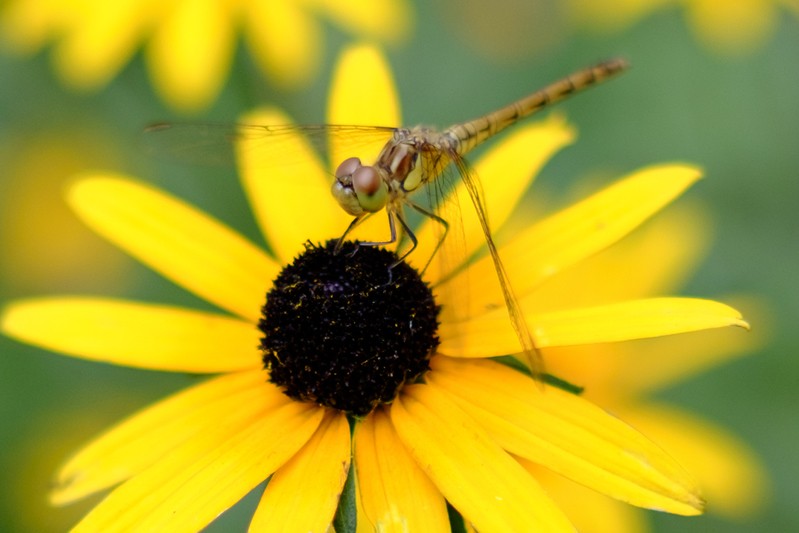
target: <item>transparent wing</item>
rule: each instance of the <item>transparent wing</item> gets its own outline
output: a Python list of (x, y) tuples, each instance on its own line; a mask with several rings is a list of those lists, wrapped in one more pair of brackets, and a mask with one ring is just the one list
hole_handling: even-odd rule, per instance
[[(544, 374), (543, 360), (521, 310), (510, 280), (493, 239), (493, 233), (482, 185), (476, 173), (460, 155), (453, 151), (440, 152), (432, 148), (424, 152), (427, 184), (425, 191), (431, 211), (448, 223), (448, 228), (434, 221), (427, 221), (419, 227), (416, 235), (420, 244), (408, 260), (420, 267), (424, 261), (430, 261), (428, 268), (432, 278), (440, 280), (435, 288), (442, 300), (450, 307), (444, 310), (451, 325), (466, 319), (475, 312), (475, 299), (484, 302), (494, 299), (494, 306), (506, 306), (512, 326), (520, 342), (520, 353), (534, 376), (541, 378)], [(470, 276), (469, 264), (488, 254), (497, 277), (498, 294), (493, 297), (477, 296), (464, 290), (464, 280)], [(457, 275), (461, 277), (459, 283), (441, 283)]]
[[(250, 124), (161, 124), (149, 128), (145, 135), (148, 146), (156, 153), (165, 157), (197, 165), (235, 165), (257, 223), (274, 254), (281, 260), (289, 260), (301, 251), (302, 243), (309, 239), (315, 242), (340, 237), (344, 232), (352, 217), (345, 212), (332, 196), (330, 189), (336, 166), (346, 157), (358, 157), (370, 163), (395, 130), (387, 127), (307, 125), (287, 125), (286, 117), (273, 110), (265, 109), (253, 112), (245, 118)], [(380, 240), (387, 233), (384, 217), (373, 217), (353, 235), (361, 241)]]
[(351, 150), (355, 155), (365, 147), (385, 144), (396, 129), (392, 127), (348, 125), (241, 124), (234, 123), (155, 123), (144, 129), (143, 141), (146, 152), (156, 157), (171, 159), (194, 165), (235, 165), (237, 161), (237, 144), (246, 144), (248, 150), (261, 150), (281, 155), (274, 164), (291, 164), (296, 158), (300, 158), (304, 155), (288, 148), (300, 138), (331, 166), (338, 164), (330, 153), (340, 150)]
[(469, 195), (479, 221), (486, 243), (487, 248), (496, 271), (504, 302), (508, 312), (511, 323), (519, 340), (522, 349), (522, 353), (534, 377), (541, 378), (544, 374), (544, 368), (543, 359), (530, 330), (501, 259), (493, 239), (491, 229), (489, 225), (480, 185), (475, 173), (471, 172), (465, 160), (453, 152), (452, 157), (454, 165), (458, 168), (459, 173)]

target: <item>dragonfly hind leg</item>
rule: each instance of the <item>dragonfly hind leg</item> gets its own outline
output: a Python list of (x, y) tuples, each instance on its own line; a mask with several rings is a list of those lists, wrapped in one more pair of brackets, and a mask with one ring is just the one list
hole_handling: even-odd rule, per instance
[[(423, 216), (432, 220), (441, 225), (443, 230), (432, 252), (426, 261), (420, 273), (425, 272), (431, 263), (433, 258), (438, 252), (447, 236), (450, 228), (449, 223), (443, 218), (423, 207), (407, 200), (406, 204)], [(413, 244), (413, 246), (399, 259), (402, 260), (410, 254), (416, 248), (417, 244), (416, 238), (410, 230), (407, 230)], [(404, 221), (401, 221), (406, 228)]]
[[(398, 242), (400, 231), (411, 241), (411, 247), (399, 256), (389, 267), (389, 284), (391, 280), (391, 270), (405, 260), (417, 248), (418, 239), (406, 221), (400, 210), (387, 209), (390, 234), (389, 239), (384, 241), (356, 241), (356, 246), (352, 254), (356, 253), (360, 246), (379, 246), (388, 245)], [(443, 230), (430, 256), (425, 263), (421, 273), (425, 271), (442, 245), (449, 231), (449, 223), (441, 217), (419, 205), (412, 202), (406, 201), (405, 203), (423, 216), (436, 222), (442, 226)], [(334, 253), (339, 252), (348, 235), (373, 213), (369, 213), (354, 218), (337, 242)], [(398, 232), (397, 221), (400, 227)]]

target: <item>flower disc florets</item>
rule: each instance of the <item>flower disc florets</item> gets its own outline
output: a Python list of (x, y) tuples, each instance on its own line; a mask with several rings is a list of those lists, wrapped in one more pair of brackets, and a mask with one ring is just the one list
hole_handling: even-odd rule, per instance
[(264, 364), (270, 375), (270, 381), (283, 388), (287, 395), (298, 400), (314, 402), (360, 416), (367, 414), (378, 404), (391, 402), (403, 384), (414, 381), (429, 369), (429, 359), (439, 342), (437, 335), (439, 309), (428, 286), (414, 269), (402, 262), (392, 267), (398, 257), (393, 253), (375, 246), (359, 246), (350, 242), (344, 244), (338, 253), (334, 252), (337, 240), (319, 246), (308, 243), (305, 251), (281, 272), (267, 296), (258, 328), (265, 334), (261, 341)]

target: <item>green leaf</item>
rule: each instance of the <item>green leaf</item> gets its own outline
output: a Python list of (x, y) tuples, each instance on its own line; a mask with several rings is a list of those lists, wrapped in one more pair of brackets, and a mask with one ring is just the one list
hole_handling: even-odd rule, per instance
[(447, 510), (451, 528), (451, 533), (467, 533), (466, 525), (462, 516), (458, 511), (447, 502)]
[[(357, 524), (357, 515), (355, 487), (355, 463), (351, 460), (349, 472), (342, 491), (336, 513), (333, 523), (336, 533), (355, 533)], [(354, 420), (349, 418), (350, 426), (352, 432)]]
[[(584, 387), (572, 383), (552, 374), (545, 373), (539, 376), (540, 380), (544, 383), (561, 389), (572, 394), (579, 395), (583, 393)], [(531, 377), (533, 377), (528, 367), (516, 358), (512, 356), (500, 356), (491, 358), (491, 359)]]

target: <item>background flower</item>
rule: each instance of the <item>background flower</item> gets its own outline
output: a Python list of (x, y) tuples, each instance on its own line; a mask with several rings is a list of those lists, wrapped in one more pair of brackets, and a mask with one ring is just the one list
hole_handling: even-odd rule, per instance
[[(709, 53), (689, 35), (681, 9), (664, 9), (619, 33), (577, 37), (555, 31), (561, 43), (533, 60), (522, 52), (535, 45), (539, 31), (522, 32), (528, 40), (489, 60), (463, 43), (474, 42), (470, 20), (492, 21), (498, 9), (474, 4), (471, 20), (443, 0), (439, 3), (416, 2), (415, 37), (390, 53), (408, 124), (445, 124), (478, 115), (599, 58), (624, 55), (634, 67), (620, 79), (558, 106), (580, 130), (580, 141), (554, 159), (536, 183), (535, 197), (550, 211), (566, 204), (578, 178), (606, 178), (655, 160), (678, 158), (702, 163), (706, 178), (691, 191), (712, 213), (717, 230), (706, 259), (684, 287), (685, 294), (722, 295), (744, 292), (765, 297), (774, 313), (746, 312), (756, 333), (771, 331), (757, 357), (735, 359), (719, 369), (696, 375), (656, 396), (726, 428), (746, 441), (762, 457), (771, 474), (774, 496), (755, 517), (731, 522), (711, 512), (699, 518), (673, 520), (654, 513), (653, 526), (656, 531), (749, 532), (799, 530), (799, 514), (794, 503), (799, 499), (796, 414), (799, 335), (792, 322), (799, 313), (797, 218), (796, 142), (799, 106), (792, 87), (799, 85), (799, 21), (789, 9), (778, 9), (771, 39), (734, 63)], [(53, 131), (67, 139), (86, 127), (122, 150), (119, 171), (144, 176), (209, 211), (252, 237), (257, 234), (232, 168), (155, 159), (143, 153), (137, 137), (146, 123), (170, 118), (148, 85), (143, 55), (132, 58), (129, 68), (102, 91), (80, 96), (53, 82), (49, 53), (26, 57), (0, 55), (0, 190), (5, 200), (10, 192), (10, 161), (43, 132)], [(98, 400), (111, 392), (128, 399), (126, 405), (108, 405), (103, 420), (89, 421), (83, 435), (101, 431), (107, 423), (195, 381), (192, 376), (165, 375), (56, 358), (0, 337), (1, 443), (5, 451), (1, 465), (11, 464), (38, 444), (24, 439), (48, 412), (96, 409)], [(251, 78), (244, 47), (238, 47), (228, 88), (202, 121), (229, 121), (260, 103), (277, 103), (300, 122), (324, 122), (325, 92), (330, 80), (327, 66), (307, 88), (272, 94)], [(196, 306), (198, 301), (130, 261), (128, 285), (111, 290), (116, 294)], [(0, 523), (4, 529), (24, 531), (23, 507), (15, 503), (18, 481), (7, 467), (0, 476)], [(241, 512), (227, 513), (215, 530), (243, 529), (256, 502), (251, 498), (243, 502)], [(545, 18), (543, 13), (525, 14), (508, 1), (502, 7), (517, 14), (522, 27), (533, 28)], [(33, 217), (50, 218), (45, 207), (15, 217), (11, 231), (21, 232)], [(55, 158), (42, 155), (37, 163), (43, 184), (47, 173), (59, 169)], [(342, 38), (329, 31), (325, 41), (331, 58)], [(50, 439), (66, 438), (73, 431), (55, 427), (47, 434)], [(4, 264), (14, 261), (13, 247), (2, 241)], [(19, 296), (3, 280), (1, 297)], [(30, 495), (45, 495), (49, 487), (43, 481)], [(71, 521), (51, 529), (62, 532)], [(482, 34), (483, 41), (502, 37)], [(75, 167), (92, 165), (85, 158)], [(106, 293), (105, 284), (92, 292)]]
[(108, 84), (132, 58), (140, 46), (144, 46), (149, 73), (157, 92), (169, 105), (182, 112), (198, 111), (212, 103), (224, 86), (233, 62), (240, 32), (255, 62), (270, 83), (289, 89), (306, 84), (318, 72), (323, 54), (323, 21), (334, 24), (344, 32), (393, 44), (406, 36), (412, 23), (409, 5), (403, 0), (278, 0), (269, 2), (256, 0), (128, 0), (110, 3), (99, 0), (69, 1), (11, 0), (0, 11), (0, 36), (13, 51), (30, 54), (53, 42), (53, 63), (60, 78), (70, 86), (81, 89), (98, 89)]
[(799, 14), (799, 4), (794, 0), (736, 0), (731, 2), (720, 0), (571, 0), (576, 19), (586, 27), (604, 30), (621, 31), (653, 13), (667, 8), (682, 9), (687, 23), (700, 42), (715, 52), (733, 55), (748, 54), (761, 47), (774, 33), (782, 11), (786, 9), (795, 15)]
[(524, 58), (544, 57), (571, 40), (589, 37), (603, 39), (614, 33), (627, 33), (640, 26), (640, 31), (647, 32), (649, 19), (660, 18), (672, 22), (668, 37), (670, 42), (693, 38), (705, 51), (726, 59), (739, 58), (757, 53), (779, 32), (782, 24), (795, 25), (799, 16), (799, 2), (795, 0), (672, 0), (496, 0), (493, 9), (487, 12), (478, 0), (440, 0), (436, 3), (445, 27), (464, 46), (493, 62), (504, 64), (516, 62)]
[[(110, 138), (88, 128), (74, 129), (69, 137), (53, 130), (30, 134), (22, 138), (10, 139), (2, 150), (10, 156), (4, 162), (3, 194), (0, 200), (0, 240), (3, 244), (0, 254), (0, 284), (5, 294), (20, 295), (66, 289), (72, 291), (94, 289), (118, 290), (125, 287), (130, 278), (126, 259), (78, 222), (63, 201), (63, 188), (72, 178), (73, 174), (89, 165), (114, 167), (123, 164), (122, 149)], [(95, 276), (88, 271), (94, 268), (100, 269)], [(33, 216), (44, 213), (48, 216)]]

